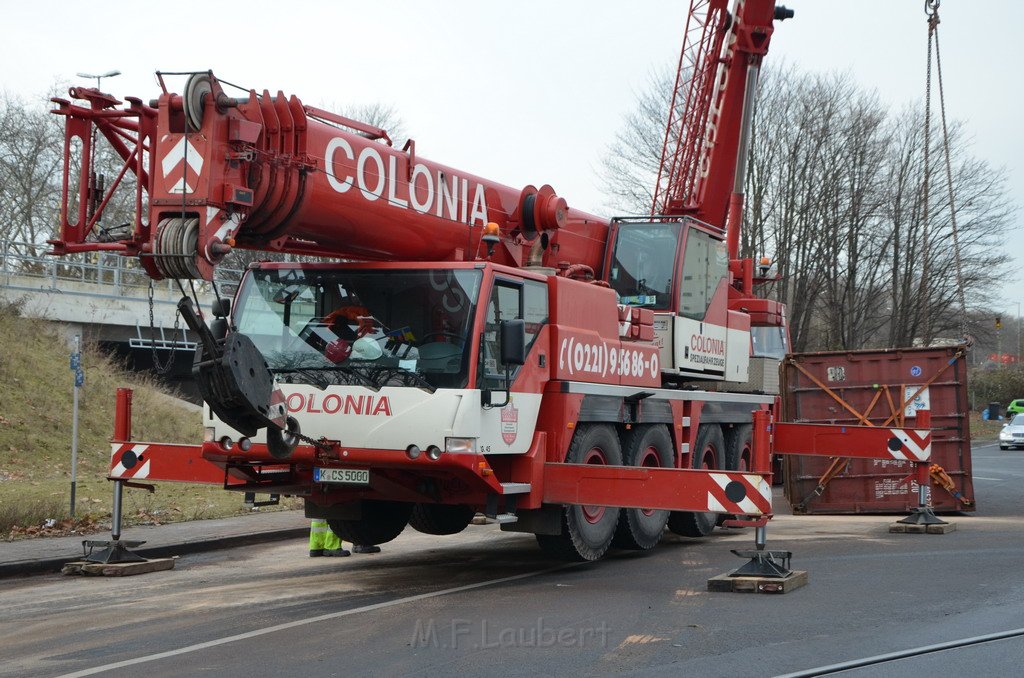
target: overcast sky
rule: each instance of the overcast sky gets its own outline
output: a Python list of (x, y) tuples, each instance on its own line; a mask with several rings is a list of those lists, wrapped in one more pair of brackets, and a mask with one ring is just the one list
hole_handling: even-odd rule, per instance
[[(248, 87), (284, 91), (311, 103), (393, 103), (424, 157), (512, 186), (549, 183), (574, 207), (603, 213), (597, 175), (602, 155), (652, 70), (677, 60), (688, 6), (686, 1), (465, 2), (427, 1), (295, 2), (105, 2), (1, 1), (3, 21), (0, 25), (0, 85), (10, 93), (36, 96), (58, 81), (85, 83), (74, 74), (121, 69), (122, 75), (104, 82), (105, 91), (147, 99), (157, 94), (154, 70), (213, 70), (219, 77)], [(1019, 127), (1024, 103), (1017, 45), (1024, 20), (1024, 3), (1007, 0), (944, 0), (939, 11), (948, 115), (966, 121), (975, 138), (974, 154), (1009, 170), (1011, 196), (1024, 205), (1024, 135)], [(849, 70), (861, 87), (876, 88), (883, 100), (898, 105), (923, 98), (926, 40), (923, 0), (784, 0), (797, 17), (776, 26), (768, 62), (784, 59), (806, 70)], [(1014, 277), (1005, 287), (1006, 312), (1016, 313), (1024, 265), (1024, 215), (1018, 214), (1007, 247), (1016, 259)]]

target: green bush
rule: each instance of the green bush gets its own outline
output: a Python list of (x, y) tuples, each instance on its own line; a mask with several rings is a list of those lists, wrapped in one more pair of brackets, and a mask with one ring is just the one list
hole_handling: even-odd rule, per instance
[(1024, 398), (1024, 365), (978, 368), (973, 368), (969, 374), (969, 381), (972, 404), (972, 409), (979, 410), (987, 407), (989, 402), (999, 402), (1004, 409), (1008, 403), (1015, 399)]

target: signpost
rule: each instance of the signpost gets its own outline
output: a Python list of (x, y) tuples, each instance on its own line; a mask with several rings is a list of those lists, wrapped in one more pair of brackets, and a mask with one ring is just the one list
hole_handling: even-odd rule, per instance
[(79, 390), (84, 384), (84, 373), (81, 363), (81, 342), (80, 335), (75, 334), (75, 348), (70, 357), (70, 368), (74, 373), (72, 434), (71, 455), (71, 479), (70, 516), (75, 517), (77, 468), (78, 438), (79, 408)]

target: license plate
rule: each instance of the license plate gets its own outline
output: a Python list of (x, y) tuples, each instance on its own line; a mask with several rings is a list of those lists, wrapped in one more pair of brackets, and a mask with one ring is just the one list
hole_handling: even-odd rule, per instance
[(361, 485), (369, 485), (369, 469), (355, 469), (321, 468), (318, 467), (314, 469), (314, 482), (350, 484)]

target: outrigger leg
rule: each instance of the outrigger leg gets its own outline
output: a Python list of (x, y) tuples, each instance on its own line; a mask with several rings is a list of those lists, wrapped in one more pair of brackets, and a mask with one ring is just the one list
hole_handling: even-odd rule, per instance
[[(111, 540), (83, 540), (84, 561), (107, 564), (134, 562), (145, 562), (148, 560), (128, 550), (140, 546), (146, 541), (120, 541), (122, 522), (122, 497), (124, 481), (114, 480), (114, 487), (112, 517)], [(102, 549), (94, 552), (95, 548)]]
[(783, 578), (788, 577), (793, 573), (789, 566), (793, 552), (778, 550), (780, 551), (766, 550), (766, 527), (768, 518), (764, 517), (755, 522), (761, 523), (755, 526), (755, 550), (731, 550), (732, 553), (741, 558), (750, 558), (746, 564), (729, 573), (729, 577), (760, 577)]

